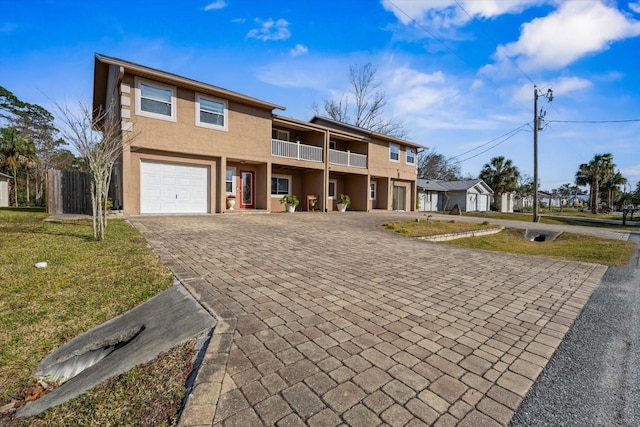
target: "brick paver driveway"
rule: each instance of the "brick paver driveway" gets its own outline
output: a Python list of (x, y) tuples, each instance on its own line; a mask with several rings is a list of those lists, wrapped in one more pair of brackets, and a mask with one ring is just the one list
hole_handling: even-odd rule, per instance
[(598, 265), (462, 249), (417, 240), (379, 230), (376, 225), (389, 220), (416, 217), (409, 214), (314, 214), (283, 214), (132, 218), (132, 222), (141, 230), (151, 245), (200, 302), (217, 317), (218, 322), (181, 420), (181, 425), (376, 426), (459, 425), (478, 426), (505, 425), (583, 307), (606, 268)]

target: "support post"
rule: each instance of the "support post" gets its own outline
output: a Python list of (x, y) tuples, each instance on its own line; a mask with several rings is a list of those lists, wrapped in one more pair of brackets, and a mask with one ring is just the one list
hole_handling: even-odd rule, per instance
[(537, 108), (538, 92), (537, 87), (534, 86), (534, 110), (533, 133), (533, 166), (534, 170), (533, 183), (533, 222), (536, 223), (539, 221), (538, 206), (538, 112)]

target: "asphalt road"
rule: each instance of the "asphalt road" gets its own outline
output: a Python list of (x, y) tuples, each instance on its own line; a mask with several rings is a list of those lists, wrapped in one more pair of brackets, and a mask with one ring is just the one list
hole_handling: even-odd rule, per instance
[[(640, 262), (638, 249), (636, 253), (628, 267), (610, 267), (588, 302), (543, 372), (511, 420), (511, 426), (640, 426)], [(629, 238), (640, 246), (640, 233), (635, 233)]]

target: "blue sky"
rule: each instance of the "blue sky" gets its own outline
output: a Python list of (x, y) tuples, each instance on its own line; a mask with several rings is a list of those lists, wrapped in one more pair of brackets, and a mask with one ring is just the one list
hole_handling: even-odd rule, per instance
[[(553, 103), (540, 96), (538, 105), (546, 110), (545, 129), (539, 133), (539, 175), (542, 190), (573, 182), (578, 165), (588, 161), (597, 153), (612, 152), (616, 165), (634, 188), (640, 179), (640, 52), (640, 1), (588, 0), (285, 0), (121, 1), (102, 2), (70, 0), (61, 1), (0, 0), (0, 83), (23, 100), (53, 110), (51, 100), (70, 104), (80, 101), (91, 102), (94, 53), (101, 53), (188, 77), (288, 107), (276, 113), (308, 121), (313, 115), (312, 105), (348, 92), (348, 66), (370, 62), (377, 67), (377, 77), (388, 98), (387, 114), (404, 122), (411, 140), (459, 160), (463, 173), (477, 176), (483, 164), (499, 154), (513, 161), (523, 174), (533, 176), (533, 98), (534, 84), (545, 93), (553, 88)], [(616, 123), (566, 123), (574, 121), (615, 121), (636, 120)]]

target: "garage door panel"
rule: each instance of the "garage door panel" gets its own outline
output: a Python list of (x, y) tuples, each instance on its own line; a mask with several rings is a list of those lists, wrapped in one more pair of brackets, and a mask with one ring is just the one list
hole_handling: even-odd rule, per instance
[(141, 213), (207, 213), (209, 205), (208, 197), (209, 193), (209, 168), (205, 166), (141, 161)]

